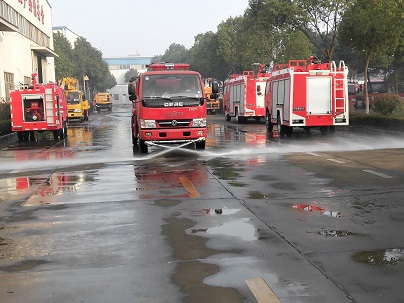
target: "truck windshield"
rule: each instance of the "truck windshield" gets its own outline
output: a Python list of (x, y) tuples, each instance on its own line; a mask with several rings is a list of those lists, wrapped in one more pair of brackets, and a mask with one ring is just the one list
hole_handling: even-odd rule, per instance
[(69, 92), (68, 95), (67, 100), (69, 105), (70, 104), (78, 104), (79, 102), (79, 93), (77, 92)]
[(348, 95), (355, 95), (357, 91), (356, 92), (356, 88), (355, 84), (348, 84)]
[(150, 98), (169, 98), (173, 99), (182, 97), (199, 98), (203, 98), (203, 93), (201, 83), (198, 75), (180, 74), (172, 74), (168, 75), (150, 75), (144, 76), (142, 80), (143, 94), (143, 99)]

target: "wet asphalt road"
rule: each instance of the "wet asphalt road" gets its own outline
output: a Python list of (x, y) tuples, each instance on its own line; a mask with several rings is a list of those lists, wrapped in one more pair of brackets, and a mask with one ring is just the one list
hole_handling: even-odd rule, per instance
[[(404, 302), (404, 232), (404, 139), (402, 135), (387, 135), (381, 132), (346, 129), (330, 137), (322, 137), (315, 130), (310, 137), (297, 129), (292, 138), (279, 141), (266, 134), (263, 122), (238, 125), (233, 121), (225, 122), (222, 116), (209, 116), (209, 138), (205, 151), (197, 152), (191, 149), (171, 150), (151, 147), (148, 155), (133, 154), (130, 137), (130, 108), (122, 106), (112, 112), (93, 115), (87, 124), (71, 123), (66, 141), (55, 142), (41, 133), (37, 142), (16, 142), (0, 149), (0, 302), (219, 302), (278, 302), (267, 294), (272, 291), (280, 302)], [(264, 281), (255, 288), (250, 285)]]

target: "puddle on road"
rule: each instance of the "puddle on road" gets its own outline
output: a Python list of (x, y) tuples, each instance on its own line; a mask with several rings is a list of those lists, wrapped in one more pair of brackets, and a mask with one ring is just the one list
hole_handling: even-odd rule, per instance
[(358, 252), (353, 255), (353, 260), (357, 262), (370, 264), (373, 265), (398, 265), (398, 263), (403, 261), (404, 257), (404, 249), (387, 249), (385, 250), (373, 250)]
[(220, 159), (216, 159), (208, 161), (209, 165), (213, 168), (213, 174), (217, 176), (219, 179), (224, 180), (233, 181), (239, 177), (240, 175), (239, 171), (240, 172), (244, 171), (245, 169), (241, 167), (237, 167), (238, 165), (234, 162), (229, 162), (228, 160)]
[(207, 234), (215, 235), (230, 236), (239, 238), (244, 241), (252, 241), (258, 239), (255, 227), (250, 223), (251, 219), (245, 218), (241, 219), (227, 222), (215, 227), (211, 227), (206, 230)]
[(225, 250), (219, 250), (206, 247), (207, 238), (192, 234), (187, 234), (186, 230), (192, 229), (196, 223), (189, 219), (172, 217), (165, 220), (166, 224), (163, 225), (161, 234), (165, 236), (173, 250), (172, 257), (174, 259), (175, 269), (171, 277), (172, 282), (179, 287), (184, 296), (184, 302), (200, 303), (211, 302), (235, 302), (233, 303), (243, 302), (243, 298), (236, 289), (230, 287), (216, 286), (211, 286), (203, 283), (205, 278), (220, 271), (220, 267), (215, 264), (207, 264), (200, 261), (206, 259), (216, 254), (223, 253), (235, 254), (239, 252), (233, 249)]
[(192, 211), (192, 213), (194, 216), (203, 215), (233, 215), (240, 211), (240, 209), (231, 209), (224, 207), (223, 208), (219, 207), (217, 208), (206, 208), (199, 210)]
[(248, 196), (246, 196), (250, 199), (260, 199), (267, 200), (273, 198), (273, 195), (269, 194), (264, 194), (258, 191), (249, 191)]
[(204, 283), (209, 285), (222, 287), (231, 286), (235, 286), (241, 288), (245, 288), (245, 279), (260, 277), (264, 279), (267, 284), (271, 286), (272, 290), (276, 291), (277, 297), (287, 298), (293, 296), (305, 296), (307, 292), (307, 285), (301, 284), (270, 273), (263, 273), (262, 266), (256, 258), (233, 255), (217, 255), (209, 259), (209, 262), (219, 265), (221, 267), (221, 271), (204, 279)]
[(317, 212), (322, 215), (326, 216), (335, 217), (341, 217), (341, 216), (340, 212), (336, 211), (327, 210), (324, 208), (320, 206), (301, 203), (300, 204), (292, 205), (292, 208), (296, 209), (300, 211), (311, 212)]

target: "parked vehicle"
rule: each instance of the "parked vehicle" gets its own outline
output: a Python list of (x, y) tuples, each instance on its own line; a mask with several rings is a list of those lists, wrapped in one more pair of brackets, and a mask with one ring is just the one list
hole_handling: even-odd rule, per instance
[(237, 123), (243, 123), (249, 118), (255, 118), (257, 121), (265, 117), (265, 107), (264, 90), (266, 82), (269, 79), (270, 75), (267, 71), (268, 65), (260, 64), (257, 72), (251, 71), (245, 71), (241, 74), (233, 74), (224, 82), (223, 97), (223, 108), (226, 121), (230, 121), (232, 117), (235, 117)]
[[(195, 144), (196, 149), (204, 149), (207, 134), (206, 123), (207, 112), (206, 107), (206, 100), (201, 76), (198, 72), (189, 70), (190, 64), (156, 63), (148, 65), (148, 70), (136, 78), (132, 78), (128, 86), (129, 98), (133, 103), (131, 126), (131, 135), (134, 148), (142, 153), (148, 153), (148, 147), (152, 145), (175, 144)], [(213, 95), (218, 92), (217, 84), (213, 83), (212, 88)]]
[(32, 84), (16, 86), (10, 91), (10, 106), (12, 131), (17, 132), (17, 136), (20, 141), (35, 140), (35, 132), (51, 131), (55, 139), (61, 139), (67, 136), (68, 119), (67, 102), (64, 90), (55, 83), (41, 84), (36, 83), (36, 74), (32, 74)]
[(90, 106), (89, 101), (85, 99), (83, 92), (79, 90), (79, 84), (77, 79), (70, 77), (65, 77), (60, 80), (60, 85), (65, 89), (68, 105), (68, 119), (71, 120), (75, 119), (81, 122), (88, 121), (89, 115)]
[(315, 57), (310, 57), (309, 60), (291, 60), (286, 64), (275, 64), (274, 69), (266, 84), (265, 95), (266, 124), (268, 131), (272, 131), (275, 125), (276, 135), (281, 137), (285, 136), (291, 136), (294, 127), (300, 127), (309, 132), (312, 127), (319, 127), (323, 134), (329, 131), (334, 131), (336, 126), (349, 124), (349, 109), (347, 76), (348, 70), (343, 61), (340, 61), (338, 67), (334, 61), (327, 63), (322, 63)]
[(94, 98), (96, 103), (96, 110), (98, 111), (102, 109), (107, 109), (108, 111), (112, 111), (112, 95), (107, 92), (99, 92), (101, 93), (97, 93)]

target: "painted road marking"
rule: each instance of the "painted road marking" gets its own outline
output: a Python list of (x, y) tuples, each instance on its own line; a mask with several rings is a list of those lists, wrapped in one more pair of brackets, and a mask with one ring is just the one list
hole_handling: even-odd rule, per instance
[(307, 152), (307, 154), (314, 156), (320, 156), (322, 155), (312, 152)]
[(346, 163), (346, 162), (340, 160), (329, 158), (331, 159), (326, 159), (329, 161), (330, 161), (341, 164)]
[(387, 178), (395, 178), (392, 176), (381, 173), (371, 170), (362, 170), (365, 172), (376, 175), (380, 177)]
[(276, 296), (268, 285), (263, 278), (252, 278), (250, 279), (246, 279), (245, 281), (247, 285), (250, 289), (259, 303), (280, 303), (279, 299)]
[(195, 198), (200, 197), (200, 195), (193, 185), (191, 181), (186, 177), (179, 177), (180, 180), (182, 184), (188, 193), (191, 198)]

